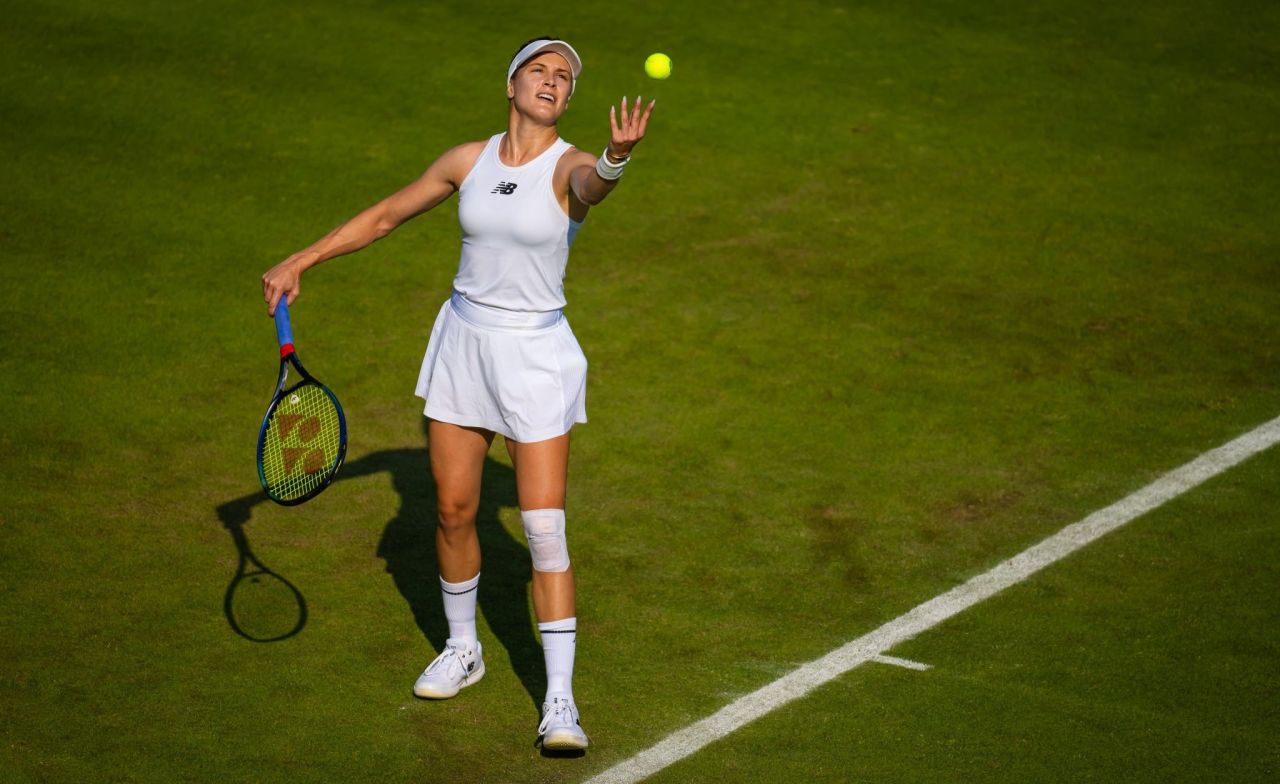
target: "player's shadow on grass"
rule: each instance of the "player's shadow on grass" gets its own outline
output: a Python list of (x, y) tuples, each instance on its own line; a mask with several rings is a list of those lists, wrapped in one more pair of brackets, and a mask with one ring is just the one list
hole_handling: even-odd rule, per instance
[[(398, 511), (385, 526), (376, 554), (385, 561), (387, 571), (434, 652), (424, 652), (423, 667), (443, 648), (449, 633), (442, 606), (435, 546), (436, 494), (429, 468), (429, 457), (426, 447), (378, 451), (344, 464), (327, 494), (341, 493), (343, 482), (375, 474), (389, 474), (401, 502)], [(509, 534), (498, 519), (501, 508), (518, 506), (514, 471), (509, 467), (486, 457), (477, 528), (483, 555), (482, 576), (478, 594), (479, 609), (501, 646), (507, 650), (514, 671), (539, 711), (546, 685), (542, 647), (534, 636), (529, 607), (530, 559), (526, 545)], [(268, 500), (263, 492), (258, 492), (220, 505), (217, 513), (235, 540), (243, 561), (248, 542), (242, 531), (253, 507)], [(298, 634), (305, 622), (305, 602), (298, 591), (301, 622), (286, 635), (264, 640), (244, 634), (233, 612), (230, 598), (226, 604), (227, 619), (234, 631), (248, 638), (266, 642)], [(490, 649), (488, 665), (492, 667), (496, 652)], [(408, 684), (417, 673), (405, 673)]]

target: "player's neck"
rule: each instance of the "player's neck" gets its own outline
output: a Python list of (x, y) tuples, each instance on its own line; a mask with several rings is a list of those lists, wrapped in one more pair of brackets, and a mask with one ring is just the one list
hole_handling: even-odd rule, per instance
[(513, 111), (510, 118), (507, 132), (499, 147), (499, 157), (505, 165), (520, 166), (536, 158), (554, 144), (558, 137), (556, 126), (541, 125), (529, 121)]

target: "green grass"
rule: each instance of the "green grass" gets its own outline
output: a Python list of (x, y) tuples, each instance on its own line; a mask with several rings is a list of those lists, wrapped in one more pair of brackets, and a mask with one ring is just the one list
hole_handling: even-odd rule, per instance
[[(1280, 134), (1275, 8), (1263, 3), (1176, 2), (1138, 11), (1112, 3), (935, 3), (677, 5), (646, 10), (583, 2), (552, 24), (546, 8), (416, 4), (52, 2), (10, 8), (0, 39), (0, 143), (9, 185), (0, 195), (0, 449), (0, 551), (4, 564), (0, 769), (24, 781), (323, 780), (578, 781), (908, 609), (1280, 412)], [(485, 684), (446, 704), (415, 701), (408, 687), (442, 641), (431, 534), (434, 499), (413, 383), (431, 323), (457, 266), (457, 231), (452, 202), (362, 253), (310, 272), (292, 314), (303, 358), (344, 400), (352, 439), (340, 483), (293, 510), (259, 502), (251, 448), (274, 375), (274, 340), (256, 280), (273, 263), (415, 176), (446, 147), (503, 129), (500, 73), (519, 42), (547, 31), (574, 42), (587, 66), (560, 132), (589, 151), (605, 144), (607, 105), (625, 91), (659, 96), (652, 128), (624, 182), (579, 234), (568, 275), (569, 316), (590, 360), (589, 424), (575, 433), (568, 506), (582, 625), (575, 690), (595, 746), (583, 760), (542, 759), (531, 744), (543, 679), (527, 598), (527, 562), (506, 455), (494, 449), (483, 511)], [(658, 780), (1264, 780), (1275, 775), (1276, 572), (1275, 455), (1262, 456), (894, 652), (935, 665), (925, 674), (870, 664), (659, 775)], [(222, 610), (238, 551), (227, 525), (240, 526), (253, 552), (306, 596), (306, 626), (286, 641), (254, 644), (233, 633)], [(640, 65), (654, 49), (673, 56), (673, 78), (652, 83)], [(287, 598), (256, 610), (264, 627), (293, 622)]]
[(1256, 508), (1276, 509), (1280, 455), (1270, 452), (1210, 482), (1008, 591), (895, 649), (892, 654), (934, 666), (924, 673), (871, 663), (737, 733), (706, 752), (669, 768), (653, 782), (777, 780), (842, 781), (1267, 781), (1280, 766), (1271, 719), (1279, 690), (1274, 675), (1280, 632), (1272, 599), (1280, 588), (1280, 570), (1269, 556), (1280, 544), (1273, 511), (1260, 516)]

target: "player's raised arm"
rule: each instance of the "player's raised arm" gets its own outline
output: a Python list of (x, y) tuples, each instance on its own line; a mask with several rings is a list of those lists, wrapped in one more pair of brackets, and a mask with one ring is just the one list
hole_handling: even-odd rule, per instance
[(588, 206), (599, 204), (613, 189), (622, 175), (635, 146), (644, 138), (656, 101), (650, 101), (642, 113), (642, 103), (639, 96), (629, 111), (627, 97), (621, 99), (620, 107), (610, 107), (611, 139), (603, 155), (593, 165), (584, 163), (573, 170), (570, 179), (570, 184), (577, 199)]
[(349, 219), (306, 248), (290, 256), (262, 275), (263, 294), (268, 307), (268, 315), (273, 315), (280, 296), (287, 296), (289, 305), (298, 297), (300, 275), (308, 269), (330, 259), (357, 251), (388, 235), (404, 222), (435, 207), (456, 192), (484, 146), (484, 142), (473, 142), (454, 147), (442, 155), (415, 181)]

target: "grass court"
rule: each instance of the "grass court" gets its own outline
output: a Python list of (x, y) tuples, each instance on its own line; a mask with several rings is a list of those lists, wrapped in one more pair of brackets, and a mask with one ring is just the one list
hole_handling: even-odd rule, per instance
[[(502, 5), (420, 2), (43, 2), (10, 3), (0, 35), (0, 142), (7, 182), (0, 194), (0, 559), (0, 771), (7, 782), (583, 781), (1280, 414), (1280, 9), (1266, 2), (845, 2)], [(1280, 480), (1280, 450), (1252, 458), (1025, 581), (886, 653), (932, 667), (927, 672), (870, 662), (653, 776), (653, 782), (1269, 781), (1280, 772)], [(518, 43), (543, 33), (571, 41), (586, 65), (560, 134), (593, 153), (608, 141), (608, 106), (624, 93), (659, 98), (650, 129), (619, 189), (586, 220), (569, 261), (567, 314), (589, 359), (589, 424), (575, 430), (567, 510), (581, 621), (574, 691), (594, 747), (581, 759), (546, 759), (532, 746), (544, 684), (510, 461), (496, 445), (486, 466), (480, 629), (489, 671), (483, 683), (444, 704), (415, 700), (411, 683), (444, 642), (432, 538), (434, 500), (414, 380), (431, 325), (456, 269), (459, 237), (453, 199), (359, 254), (310, 271), (292, 315), (300, 357), (343, 400), (352, 436), (339, 482), (301, 508), (267, 503), (257, 486), (253, 441), (275, 377), (278, 350), (259, 292), (262, 271), (418, 175), (445, 148), (505, 129), (502, 75)], [(225, 602), (244, 552), (286, 580), (245, 577)], [(655, 50), (674, 59), (669, 81), (646, 79), (641, 64)]]

